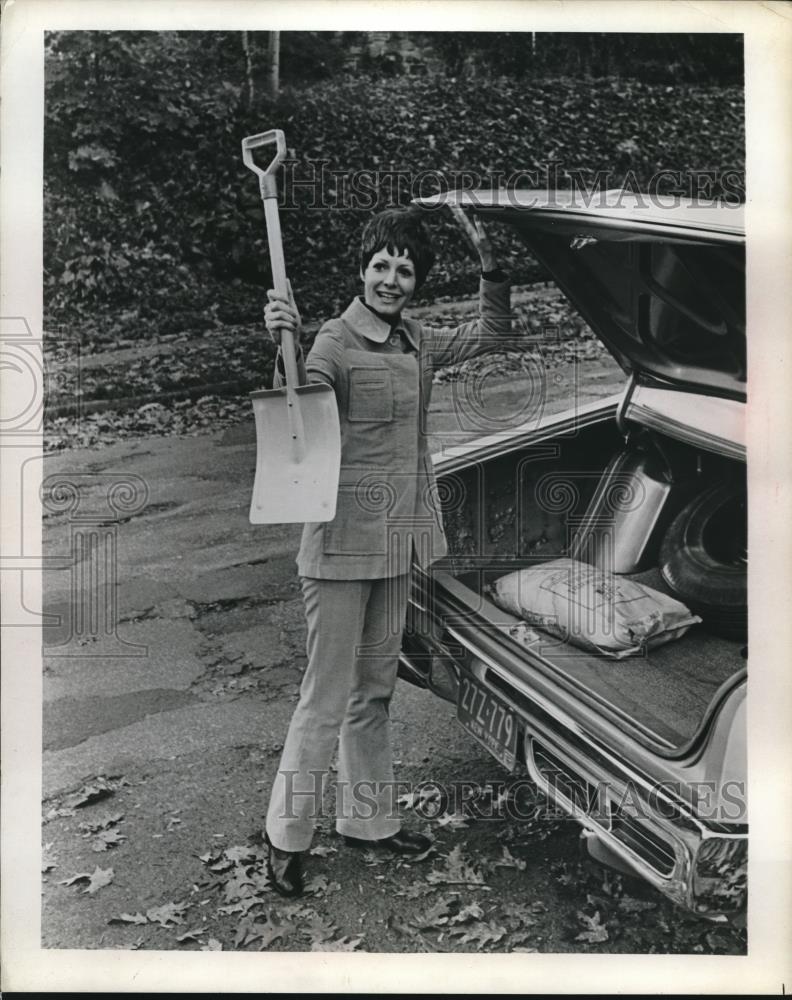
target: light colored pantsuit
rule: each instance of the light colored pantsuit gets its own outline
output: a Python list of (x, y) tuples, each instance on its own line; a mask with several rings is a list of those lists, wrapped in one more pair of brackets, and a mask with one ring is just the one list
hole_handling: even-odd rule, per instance
[(336, 517), (328, 523), (305, 524), (297, 561), (306, 607), (308, 663), (271, 796), (265, 827), (272, 845), (286, 851), (304, 851), (310, 846), (315, 820), (321, 811), (323, 782), (339, 737), (336, 827), (341, 834), (371, 841), (391, 836), (401, 828), (395, 808), (388, 710), (396, 679), (412, 562), (425, 567), (447, 553), (426, 429), (434, 370), (504, 345), (511, 328), (508, 281), (481, 279), (479, 319), (454, 327), (430, 328), (405, 317), (394, 329), (356, 298), (341, 317), (324, 325), (302, 369), (302, 378), (332, 384), (338, 405), (342, 447)]
[(304, 851), (310, 846), (316, 817), (321, 813), (324, 779), (339, 738), (336, 811), (336, 830), (341, 834), (367, 839), (387, 838), (401, 827), (396, 813), (390, 741), (389, 706), (396, 679), (398, 658), (407, 600), (408, 576), (349, 581), (302, 579), (308, 630), (308, 662), (271, 796), (267, 819), (267, 832), (274, 846), (290, 851)]

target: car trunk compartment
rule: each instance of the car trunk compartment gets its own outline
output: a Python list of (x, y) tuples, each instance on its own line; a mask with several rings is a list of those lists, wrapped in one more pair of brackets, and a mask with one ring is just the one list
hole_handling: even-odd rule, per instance
[[(457, 630), (488, 635), (520, 658), (523, 672), (542, 672), (578, 697), (581, 703), (601, 712), (658, 752), (673, 756), (688, 748), (701, 736), (718, 701), (747, 667), (741, 643), (710, 633), (699, 623), (681, 638), (642, 655), (616, 660), (589, 652), (546, 633), (525, 629), (509, 635), (520, 620), (499, 608), (487, 597), (487, 585), (503, 574), (565, 556), (572, 556), (669, 594), (656, 563), (664, 529), (688, 498), (719, 478), (741, 475), (740, 464), (716, 455), (707, 455), (679, 442), (656, 441), (657, 435), (644, 433), (624, 444), (611, 421), (555, 441), (552, 450), (544, 443), (455, 472), (455, 488), (444, 491), (453, 500), (445, 514), (450, 556), (436, 566), (437, 581), (466, 612), (455, 616)], [(504, 674), (493, 673), (493, 687), (508, 684)], [(623, 502), (615, 504), (613, 486)]]

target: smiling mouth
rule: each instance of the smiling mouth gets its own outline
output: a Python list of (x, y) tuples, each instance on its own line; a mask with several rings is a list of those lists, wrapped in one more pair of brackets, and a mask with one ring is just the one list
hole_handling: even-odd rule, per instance
[(394, 293), (378, 292), (379, 297), (391, 301), (396, 300), (401, 297)]

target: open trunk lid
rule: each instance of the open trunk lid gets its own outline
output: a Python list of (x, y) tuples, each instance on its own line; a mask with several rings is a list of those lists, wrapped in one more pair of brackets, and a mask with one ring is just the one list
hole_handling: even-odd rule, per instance
[(513, 226), (626, 372), (639, 374), (643, 381), (738, 400), (746, 398), (745, 269), (743, 206), (613, 191), (586, 194), (574, 191), (496, 190), (451, 192), (417, 202), (427, 208), (454, 201), (484, 217), (492, 216)]

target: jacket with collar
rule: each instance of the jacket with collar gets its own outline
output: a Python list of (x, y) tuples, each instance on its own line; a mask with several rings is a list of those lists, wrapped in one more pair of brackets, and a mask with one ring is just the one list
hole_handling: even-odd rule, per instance
[[(339, 318), (324, 323), (300, 372), (303, 380), (328, 382), (335, 390), (341, 433), (341, 464), (336, 514), (331, 522), (305, 524), (297, 560), (298, 572), (303, 577), (344, 580), (391, 577), (409, 572), (413, 560), (426, 567), (447, 553), (431, 455), (427, 446), (427, 421), (434, 370), (503, 347), (511, 332), (510, 282), (481, 278), (479, 318), (455, 327), (430, 327), (404, 316), (394, 328), (369, 309), (358, 296)], [(276, 373), (275, 386), (283, 383)]]

